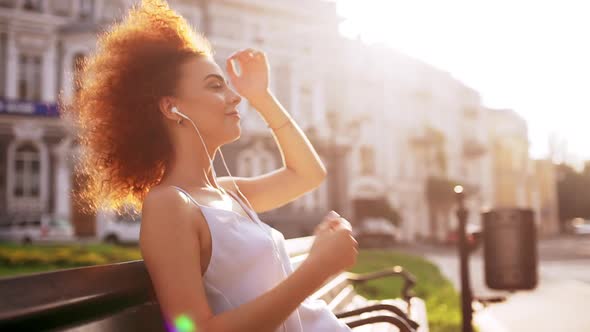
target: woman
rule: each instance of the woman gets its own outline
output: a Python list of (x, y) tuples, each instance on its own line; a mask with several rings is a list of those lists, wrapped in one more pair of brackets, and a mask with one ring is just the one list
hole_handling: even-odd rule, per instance
[[(213, 61), (211, 49), (206, 40), (193, 32), (188, 24), (162, 1), (150, 0), (131, 10), (125, 19), (100, 36), (97, 50), (85, 63), (78, 83), (80, 88), (71, 108), (66, 109), (77, 121), (80, 144), (84, 147), (80, 165), (86, 177), (86, 185), (80, 196), (94, 208), (105, 207), (119, 210), (129, 205), (142, 213), (140, 248), (166, 322), (170, 331), (350, 331), (348, 327), (330, 312), (323, 301), (313, 301), (306, 299), (330, 277), (355, 264), (358, 244), (352, 236), (348, 222), (333, 212), (329, 213), (315, 230), (316, 239), (306, 260), (294, 272), (290, 265), (282, 234), (261, 221), (256, 214), (284, 205), (318, 186), (325, 179), (325, 168), (307, 139), (268, 89), (269, 68), (265, 53), (247, 48), (227, 58), (227, 71), (236, 92), (229, 86), (220, 67)], [(211, 161), (221, 146), (239, 139), (241, 131), (239, 114), (236, 108), (243, 96), (255, 107), (271, 129), (285, 162), (284, 167), (262, 176), (247, 178), (216, 177)], [(338, 259), (333, 259), (333, 252), (338, 252)], [(239, 75), (233, 65), (240, 66)]]

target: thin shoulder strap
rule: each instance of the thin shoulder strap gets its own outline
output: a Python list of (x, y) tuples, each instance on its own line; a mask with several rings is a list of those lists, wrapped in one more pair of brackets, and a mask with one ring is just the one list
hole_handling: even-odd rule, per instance
[(251, 210), (248, 205), (246, 205), (244, 201), (239, 196), (239, 195), (229, 190), (224, 190), (227, 192), (239, 202), (243, 209), (244, 208), (246, 210), (245, 206), (249, 210)]
[(238, 194), (229, 190), (226, 190), (230, 195), (236, 199), (241, 206), (244, 211), (248, 214), (253, 221), (256, 221), (257, 217), (258, 218), (255, 212), (247, 205), (244, 202)]
[(173, 187), (182, 192), (193, 202), (198, 206), (201, 207), (202, 205), (197, 202), (188, 192), (181, 188), (177, 186), (173, 185), (170, 185)]
[(240, 198), (236, 194), (229, 190), (223, 190), (229, 194), (240, 203), (243, 203)]

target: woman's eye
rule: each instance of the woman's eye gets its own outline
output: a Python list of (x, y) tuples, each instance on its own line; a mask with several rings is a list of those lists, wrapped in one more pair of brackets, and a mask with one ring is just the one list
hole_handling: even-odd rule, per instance
[(212, 84), (211, 87), (215, 89), (219, 89), (223, 87), (224, 86), (220, 83), (215, 83), (217, 84)]

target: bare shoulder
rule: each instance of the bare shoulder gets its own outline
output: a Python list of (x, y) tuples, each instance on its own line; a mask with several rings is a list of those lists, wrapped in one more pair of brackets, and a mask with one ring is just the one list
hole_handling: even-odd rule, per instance
[(153, 209), (163, 209), (174, 210), (185, 205), (185, 200), (179, 191), (174, 188), (170, 186), (156, 186), (151, 189), (144, 199), (142, 211), (147, 210), (149, 211)]
[(173, 229), (186, 231), (190, 231), (191, 234), (198, 235), (199, 229), (199, 224), (204, 220), (199, 208), (196, 204), (192, 203), (186, 195), (169, 186), (154, 187), (145, 197), (142, 208), (142, 224), (140, 232), (140, 246), (147, 241), (147, 237), (152, 233), (169, 232)]

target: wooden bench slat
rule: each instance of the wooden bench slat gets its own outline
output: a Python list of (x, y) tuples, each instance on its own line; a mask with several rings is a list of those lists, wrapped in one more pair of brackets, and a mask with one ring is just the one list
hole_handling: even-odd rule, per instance
[(315, 299), (323, 299), (327, 301), (325, 302), (330, 302), (333, 297), (343, 288), (346, 287), (347, 283), (348, 283), (346, 275), (341, 274), (336, 276), (323, 285), (322, 287), (311, 295), (310, 298)]
[(161, 315), (159, 306), (156, 302), (151, 302), (122, 310), (112, 315), (66, 328), (62, 331), (69, 332), (98, 332), (102, 331), (117, 332), (139, 331), (146, 332), (166, 332), (165, 325)]
[(350, 301), (355, 294), (353, 285), (348, 285), (341, 290), (328, 304), (328, 306), (332, 312), (342, 311), (344, 308)]

